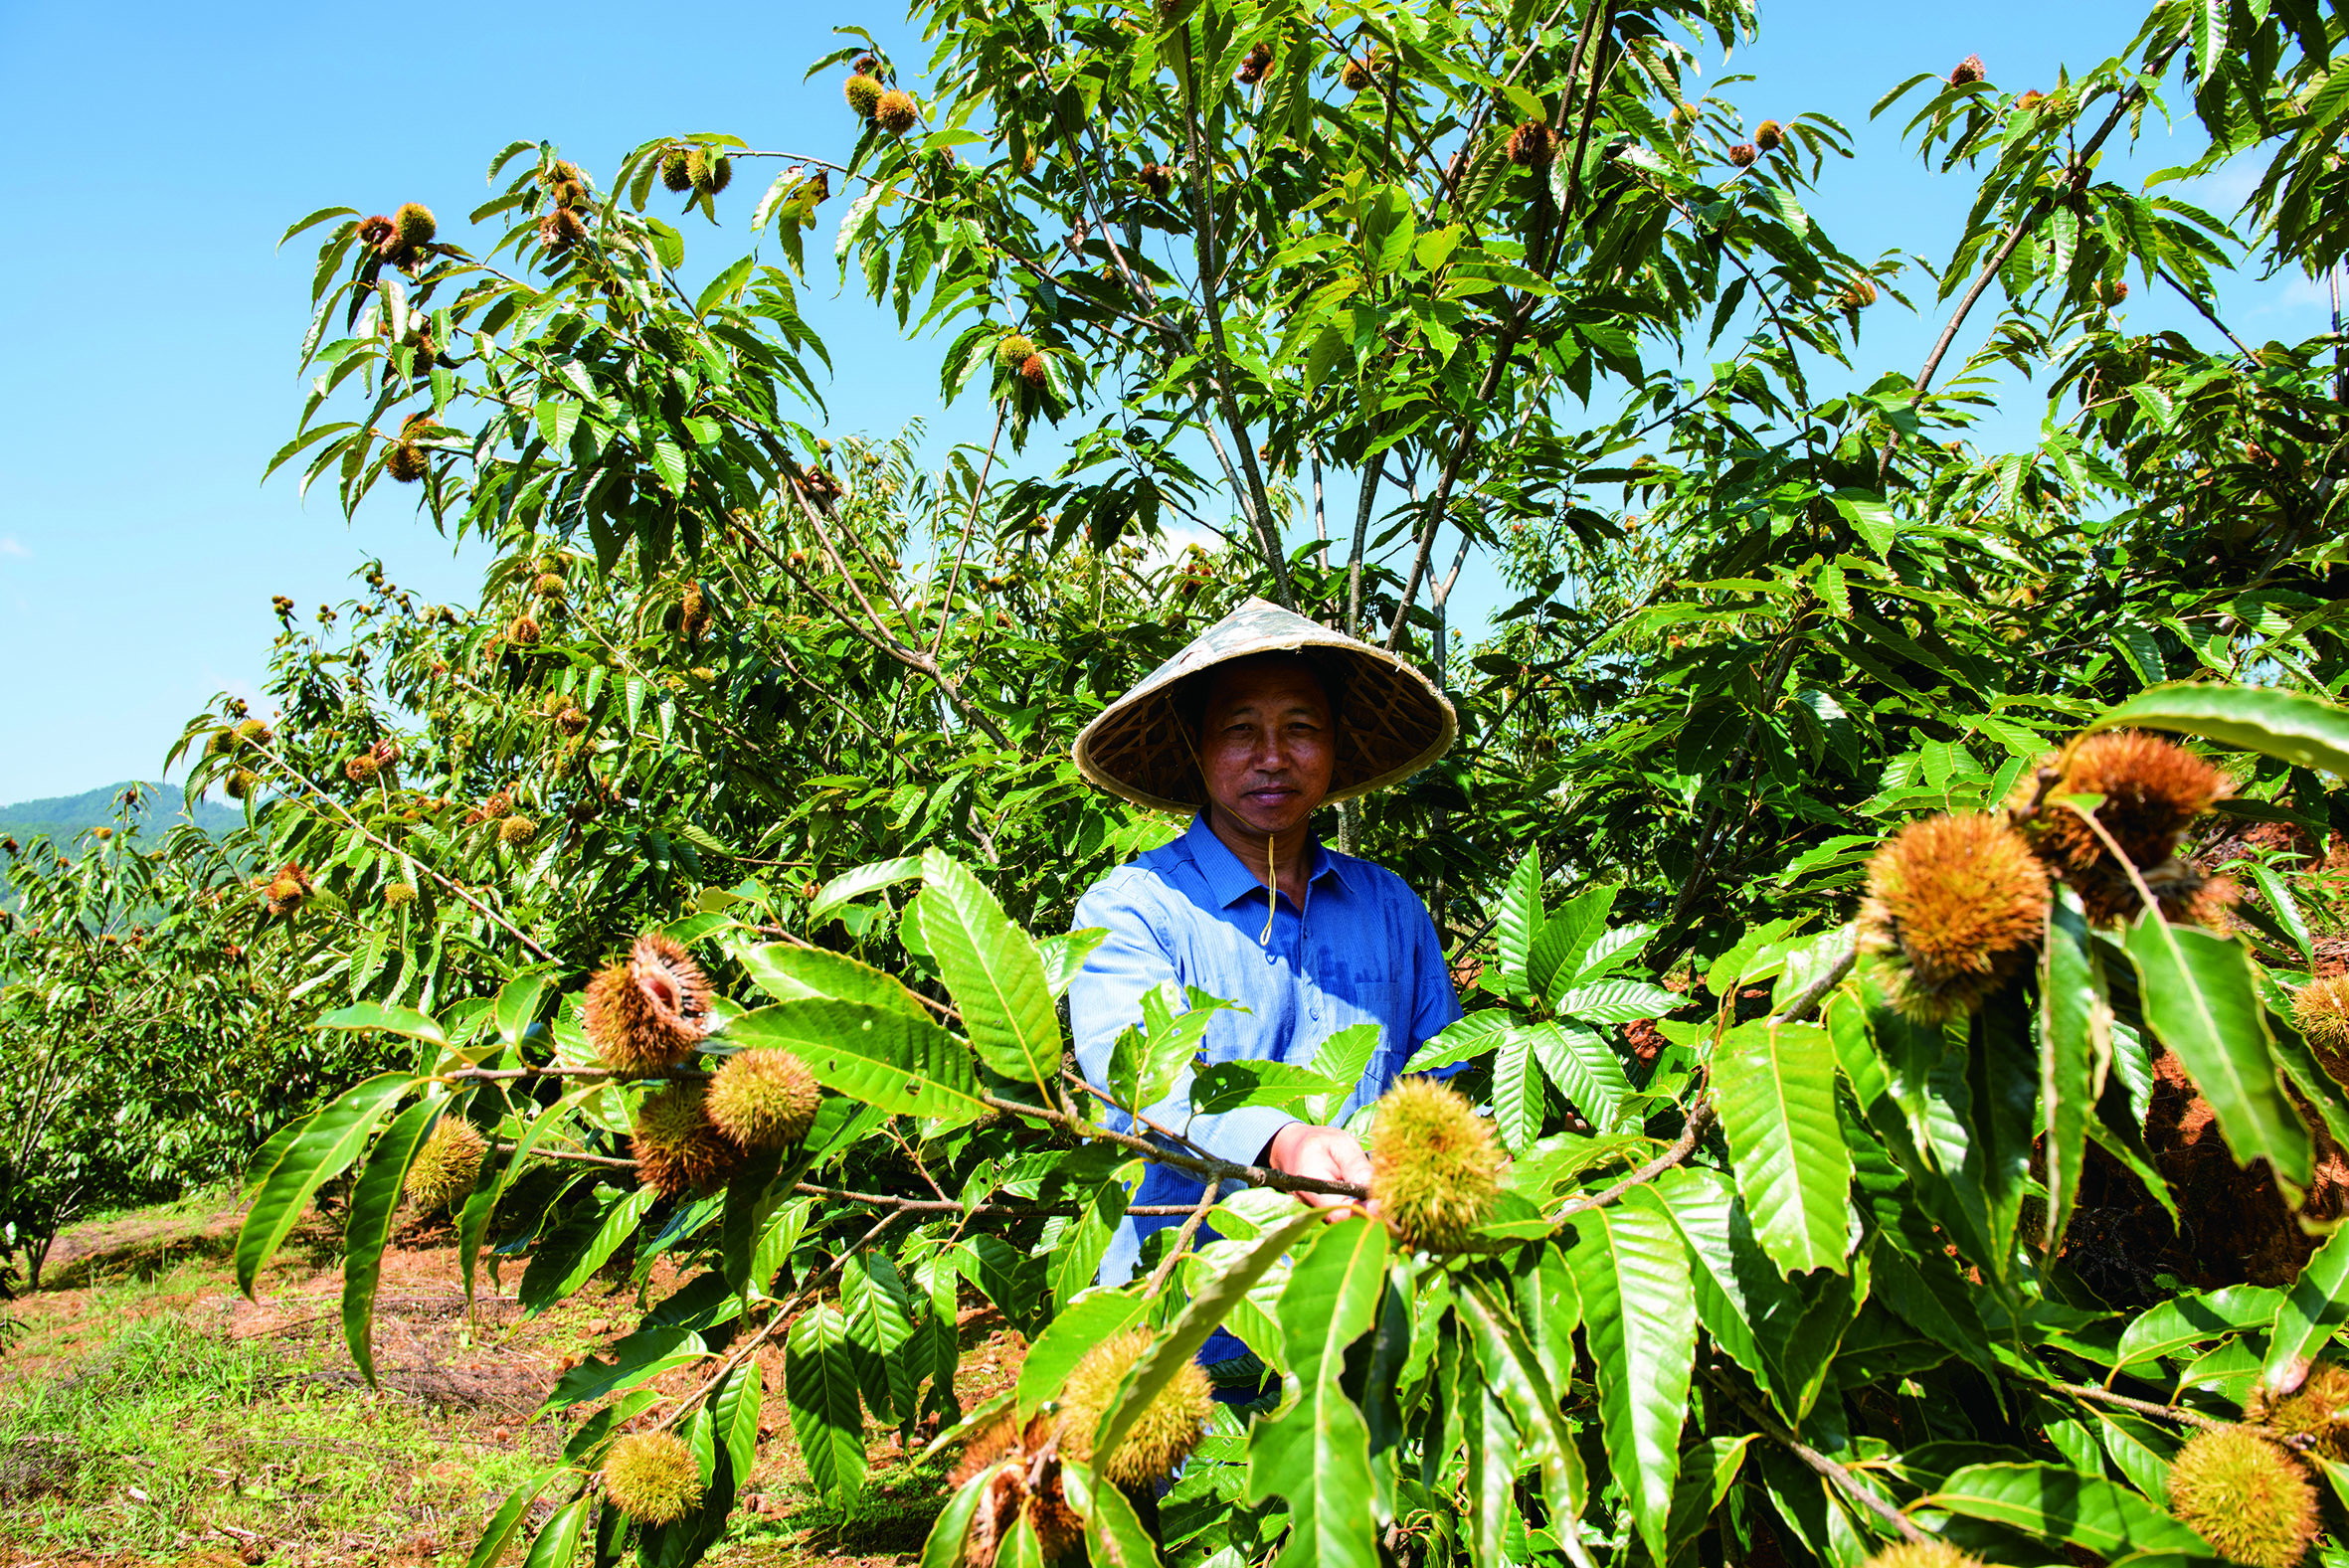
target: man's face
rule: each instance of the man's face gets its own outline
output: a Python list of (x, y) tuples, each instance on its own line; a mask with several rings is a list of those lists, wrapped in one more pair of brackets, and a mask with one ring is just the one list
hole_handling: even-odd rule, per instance
[(1332, 714), (1321, 684), (1308, 668), (1286, 659), (1233, 664), (1217, 674), (1204, 710), (1197, 750), (1208, 796), (1229, 816), (1258, 834), (1285, 833), (1301, 825), (1329, 792), (1334, 768), (1336, 740)]

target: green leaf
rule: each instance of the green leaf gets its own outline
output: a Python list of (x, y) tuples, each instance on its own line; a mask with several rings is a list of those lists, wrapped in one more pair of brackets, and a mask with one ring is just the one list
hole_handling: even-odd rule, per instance
[(1308, 1227), (1325, 1221), (1323, 1211), (1300, 1205), (1286, 1222), (1270, 1226), (1218, 1273), (1193, 1289), (1191, 1299), (1171, 1328), (1139, 1359), (1122, 1384), (1122, 1396), (1113, 1401), (1096, 1436), (1094, 1453), (1112, 1453), (1135, 1418), (1166, 1386), (1206, 1341), (1214, 1329), (1265, 1273), (1286, 1254)]
[(774, 943), (740, 948), (735, 955), (759, 988), (781, 1002), (825, 997), (890, 1009), (928, 1021), (933, 1015), (897, 978), (845, 956), (824, 950), (784, 943)]
[(2277, 1176), (2303, 1190), (2311, 1180), (2312, 1148), (2308, 1132), (2279, 1083), (2250, 956), (2241, 943), (2197, 928), (2170, 925), (2156, 909), (2147, 911), (2124, 933), (2124, 945), (2139, 973), (2144, 1014), (2149, 1027), (2177, 1056), (2212, 1107), (2230, 1151), (2241, 1166), (2264, 1156)]
[(239, 1289), (250, 1298), (260, 1273), (290, 1232), (320, 1185), (340, 1174), (361, 1151), (381, 1115), (420, 1081), (408, 1074), (388, 1073), (370, 1079), (343, 1094), (304, 1125), (256, 1193), (239, 1233), (236, 1256)]
[(2271, 1390), (2295, 1388), (2313, 1362), (2349, 1316), (2349, 1232), (2337, 1230), (2318, 1247), (2284, 1296), (2275, 1318), (2262, 1378)]
[(449, 1040), (441, 1024), (431, 1015), (411, 1009), (370, 1002), (361, 1002), (329, 1012), (317, 1020), (316, 1028), (355, 1031), (380, 1030), (416, 1039), (443, 1048), (448, 1046)]
[(713, 1434), (724, 1450), (732, 1479), (737, 1488), (751, 1477), (756, 1463), (764, 1382), (762, 1368), (754, 1360), (734, 1369), (711, 1397), (708, 1407), (713, 1415)]
[(851, 1353), (860, 1362), (859, 1377), (867, 1408), (878, 1421), (910, 1424), (919, 1414), (912, 1368), (902, 1350), (914, 1333), (911, 1305), (892, 1259), (877, 1251), (851, 1256), (840, 1275), (839, 1307)]
[(2113, 1365), (2115, 1372), (2179, 1353), (2234, 1333), (2272, 1324), (2284, 1295), (2277, 1289), (2243, 1285), (2184, 1296), (2157, 1304), (2129, 1323), (2120, 1336)]
[(967, 1043), (925, 1018), (865, 1003), (824, 999), (782, 1002), (742, 1014), (726, 1025), (720, 1038), (747, 1048), (791, 1049), (825, 1088), (892, 1113), (944, 1119), (957, 1126), (987, 1113)]
[[(1128, 1497), (1117, 1486), (1097, 1483), (1085, 1487), (1083, 1510), (1090, 1561), (1094, 1568), (1158, 1568), (1160, 1560), (1151, 1532), (1146, 1528)], [(933, 1568), (926, 1561), (921, 1568)]]
[(465, 1568), (490, 1568), (503, 1559), (507, 1547), (527, 1517), (532, 1503), (547, 1484), (564, 1471), (560, 1466), (545, 1469), (516, 1485), (508, 1494), (483, 1529), (466, 1561)]
[(2202, 1539), (2131, 1490), (2100, 1476), (2083, 1475), (2070, 1467), (2050, 1464), (1982, 1464), (1964, 1467), (1948, 1477), (1941, 1486), (1912, 1506), (1936, 1508), (2009, 1526), (2039, 1537), (2075, 1545), (2111, 1560), (2133, 1552), (2174, 1552), (2200, 1558), (2212, 1555)]
[(965, 868), (935, 849), (924, 853), (923, 934), (954, 996), (974, 1047), (990, 1069), (1011, 1080), (1034, 1085), (1039, 1094), (1050, 1100), (1061, 1070), (1062, 1038), (1056, 1008), (1034, 942), (1005, 916), (994, 895)]
[(1539, 1466), (1551, 1531), (1559, 1533), (1571, 1560), (1586, 1567), (1591, 1560), (1581, 1537), (1579, 1518), (1587, 1500), (1587, 1481), (1573, 1437), (1560, 1419), (1558, 1397), (1518, 1320), (1494, 1296), (1488, 1283), (1472, 1280), (1457, 1301), (1461, 1317), (1471, 1331), (1485, 1383), (1498, 1396), (1521, 1437), (1521, 1452)]
[(1051, 994), (1056, 998), (1064, 995), (1082, 969), (1087, 958), (1108, 938), (1107, 928), (1087, 928), (1040, 939), (1037, 947)]
[(1032, 1345), (1021, 1365), (1017, 1388), (1019, 1417), (1024, 1420), (1037, 1406), (1054, 1395), (1079, 1360), (1096, 1345), (1133, 1325), (1149, 1309), (1150, 1302), (1135, 1291), (1097, 1291), (1079, 1298), (1064, 1307)]
[(1250, 1434), (1247, 1495), (1252, 1503), (1283, 1495), (1291, 1506), (1291, 1532), (1275, 1562), (1294, 1568), (1378, 1568), (1379, 1557), (1368, 1428), (1361, 1411), (1341, 1387), (1349, 1346), (1371, 1327), (1384, 1287), (1388, 1237), (1383, 1224), (1365, 1215), (1331, 1224), (1297, 1261), (1280, 1297), (1280, 1321), (1293, 1375), (1302, 1391), (1299, 1401), (1276, 1419), (1256, 1423)]
[(1836, 1057), (1826, 1029), (1814, 1024), (1761, 1020), (1731, 1028), (1713, 1057), (1713, 1094), (1734, 1157), (1735, 1177), (1764, 1250), (1788, 1274), (1821, 1268), (1843, 1271), (1852, 1162), (1842, 1136), (1835, 1106)]
[(863, 865), (842, 873), (825, 883), (810, 906), (808, 917), (812, 927), (832, 910), (894, 883), (922, 875), (921, 857), (907, 856)]
[(612, 1345), (612, 1361), (590, 1357), (563, 1373), (541, 1408), (552, 1412), (641, 1386), (675, 1368), (692, 1364), (710, 1354), (700, 1334), (679, 1325), (655, 1325), (632, 1332)]
[(1568, 1258), (1581, 1296), (1586, 1340), (1595, 1364), (1604, 1443), (1617, 1483), (1623, 1487), (1643, 1542), (1657, 1561), (1665, 1560), (1668, 1527), (1679, 1463), (1679, 1440), (1688, 1404), (1697, 1333), (1687, 1258), (1673, 1224), (1657, 1206), (1609, 1207), (1574, 1217), (1576, 1240)]
[(576, 1556), (594, 1498), (582, 1494), (557, 1511), (540, 1530), (522, 1568), (567, 1568)]
[(2042, 969), (2040, 1004), (2040, 1111), (2045, 1127), (2047, 1217), (2040, 1246), (2052, 1255), (2059, 1249), (2078, 1198), (2085, 1160), (2085, 1144), (2095, 1109), (2096, 1087), (2110, 1061), (2112, 1012), (2105, 996), (2103, 971), (2083, 917), (2075, 909), (2060, 902), (2052, 908)]
[(994, 1467), (982, 1469), (955, 1491), (935, 1522), (922, 1548), (918, 1568), (961, 1568), (970, 1527), (979, 1505), (994, 1478)]
[(846, 1326), (839, 1313), (827, 1305), (808, 1310), (791, 1327), (786, 1344), (786, 1403), (812, 1481), (819, 1492), (831, 1495), (843, 1507), (853, 1507), (861, 1493), (866, 1469), (859, 1390), (854, 1366), (845, 1344)]
[(577, 1255), (566, 1257), (551, 1249), (536, 1249), (517, 1293), (526, 1311), (535, 1313), (575, 1293), (633, 1234), (644, 1215), (660, 1197), (656, 1188), (633, 1187), (609, 1198), (595, 1229)]
[(2280, 759), (2296, 767), (2325, 771), (2349, 780), (2349, 708), (2308, 695), (2277, 689), (2223, 685), (2173, 684), (2154, 687), (2104, 713), (2090, 728), (2096, 730), (2121, 727), (2150, 728), (2194, 735)]
[(1571, 1022), (1539, 1022), (1523, 1031), (1524, 1037), (1549, 1078), (1598, 1132), (1613, 1129), (1622, 1107), (1634, 1093), (1619, 1059), (1598, 1033)]
[(1402, 1071), (1407, 1074), (1430, 1072), (1473, 1059), (1496, 1047), (1507, 1037), (1513, 1021), (1507, 1009), (1491, 1008), (1467, 1014), (1422, 1044), (1404, 1064)]
[(1605, 932), (1606, 922), (1621, 887), (1609, 884), (1594, 888), (1572, 899), (1542, 921), (1531, 949), (1528, 969), (1530, 988), (1537, 995), (1548, 996), (1560, 974), (1570, 978), (1577, 973), (1584, 956)]
[(388, 1243), (404, 1180), (415, 1152), (427, 1136), (442, 1107), (439, 1094), (429, 1094), (401, 1113), (372, 1147), (352, 1191), (346, 1223), (341, 1319), (352, 1357), (371, 1387), (376, 1381), (372, 1349), (372, 1318), (384, 1248)]
[(1496, 916), (1497, 965), (1507, 987), (1519, 993), (1531, 989), (1531, 968), (1535, 942), (1542, 927), (1541, 874), (1537, 853), (1530, 849), (1518, 864), (1503, 892)]
[(500, 987), (492, 1007), (492, 1022), (500, 1037), (509, 1045), (518, 1045), (531, 1024), (536, 1021), (545, 995), (558, 984), (552, 965), (538, 965), (515, 976)]
[(1529, 1031), (1513, 1028), (1505, 1035), (1496, 1056), (1493, 1071), (1492, 1101), (1496, 1128), (1502, 1142), (1514, 1154), (1528, 1147), (1538, 1137), (1545, 1110), (1545, 1095)]

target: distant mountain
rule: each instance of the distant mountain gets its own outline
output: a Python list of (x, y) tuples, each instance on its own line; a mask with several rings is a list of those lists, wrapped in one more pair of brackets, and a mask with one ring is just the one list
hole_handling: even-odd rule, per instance
[[(124, 781), (72, 796), (41, 798), (0, 806), (0, 834), (26, 841), (36, 834), (49, 834), (62, 848), (83, 829), (114, 822), (117, 798), (135, 783)], [(143, 834), (157, 837), (180, 820), (190, 819), (210, 832), (224, 832), (243, 822), (243, 812), (235, 806), (212, 800), (198, 801), (191, 815), (184, 807), (181, 787), (158, 783), (135, 782), (140, 792), (139, 819)]]

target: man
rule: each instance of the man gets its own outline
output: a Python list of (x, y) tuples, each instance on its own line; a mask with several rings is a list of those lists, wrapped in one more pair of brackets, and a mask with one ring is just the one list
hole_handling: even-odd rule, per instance
[[(1201, 1046), (1208, 1063), (1245, 1059), (1308, 1063), (1328, 1037), (1357, 1022), (1377, 1025), (1379, 1037), (1359, 1084), (1323, 1127), (1271, 1106), (1192, 1116), (1189, 1077), (1145, 1116), (1225, 1159), (1333, 1182), (1367, 1183), (1369, 1160), (1344, 1122), (1380, 1096), (1415, 1049), (1461, 1015), (1437, 937), (1424, 905), (1393, 872), (1319, 844), (1309, 822), (1316, 807), (1393, 783), (1434, 761), (1457, 734), (1454, 713), (1436, 688), (1398, 659), (1262, 602), (1250, 601), (1101, 714), (1077, 740), (1073, 755), (1088, 779), (1140, 803), (1198, 813), (1181, 837), (1108, 874), (1079, 901), (1073, 927), (1107, 929), (1068, 992), (1076, 1053), (1090, 1081), (1103, 1084), (1116, 1038), (1141, 1019), (1144, 994), (1170, 982), (1241, 1004), (1210, 1019)], [(1131, 1278), (1149, 1234), (1181, 1221), (1156, 1216), (1129, 1220), (1114, 1238), (1101, 1271), (1105, 1282)], [(1203, 1184), (1169, 1167), (1152, 1165), (1136, 1197), (1140, 1205), (1196, 1204)], [(1244, 1353), (1239, 1341), (1219, 1332), (1200, 1356), (1212, 1364)]]

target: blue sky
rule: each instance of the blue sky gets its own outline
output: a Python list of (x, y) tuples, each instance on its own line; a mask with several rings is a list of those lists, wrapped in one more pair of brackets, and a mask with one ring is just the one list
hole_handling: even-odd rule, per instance
[[(299, 411), (296, 350), (307, 316), (308, 241), (271, 249), (287, 222), (318, 207), (426, 201), (457, 239), (491, 153), (515, 137), (550, 137), (599, 173), (634, 143), (668, 132), (729, 129), (763, 148), (837, 155), (849, 138), (834, 73), (800, 81), (843, 14), (875, 26), (909, 72), (924, 54), (896, 15), (788, 6), (696, 14), (612, 5), (477, 6), (433, 32), (366, 8), (265, 5), (46, 7), (0, 2), (0, 135), (20, 152), (0, 175), (13, 242), (0, 251), (0, 803), (153, 775), (183, 721), (220, 690), (251, 692), (265, 670), (278, 592), (307, 608), (346, 597), (352, 573), (372, 557), (426, 599), (468, 598), (479, 560), (452, 552), (389, 485), (347, 526), (324, 490), (301, 503), (290, 480), (257, 481)], [(1859, 157), (1831, 170), (1813, 212), (1859, 257), (1893, 246), (1945, 256), (1970, 186), (1924, 169), (1866, 111), (1894, 82), (1979, 52), (2001, 87), (2052, 86), (2059, 61), (2082, 67), (2122, 47), (2143, 12), (2137, 4), (2010, 3), (1853, 10), (1812, 0), (1762, 0), (1762, 41), (1727, 62), (1706, 53), (1708, 80), (1735, 71), (1761, 79), (1728, 90), (1752, 120), (1823, 110), (1854, 130)], [(934, 349), (901, 342), (893, 321), (824, 275), (803, 301), (840, 367), (827, 395), (835, 429), (885, 434), (924, 416), (939, 441), (986, 437), (986, 409), (970, 400), (940, 415)], [(2248, 341), (2304, 336), (2324, 326), (2322, 291), (2303, 279), (2244, 280), (2228, 288), (2231, 322)], [(1915, 368), (1939, 323), (1886, 306), (1871, 311), (1859, 369)], [(744, 176), (722, 202), (733, 235), (686, 227), (695, 260), (730, 259), (766, 177)], [(2139, 288), (2131, 320), (2210, 334), (2196, 316)], [(2144, 170), (2191, 157), (2199, 141), (2191, 126), (2132, 161)], [(2037, 424), (2037, 395), (2024, 389), (2000, 425), (2019, 443)], [(1498, 585), (1476, 577), (1454, 604), (1473, 617), (1494, 607)], [(2197, 195), (2230, 212), (2240, 184), (2221, 176)], [(811, 258), (828, 254), (828, 225), (811, 238)], [(1049, 460), (1034, 447), (1015, 472)]]

